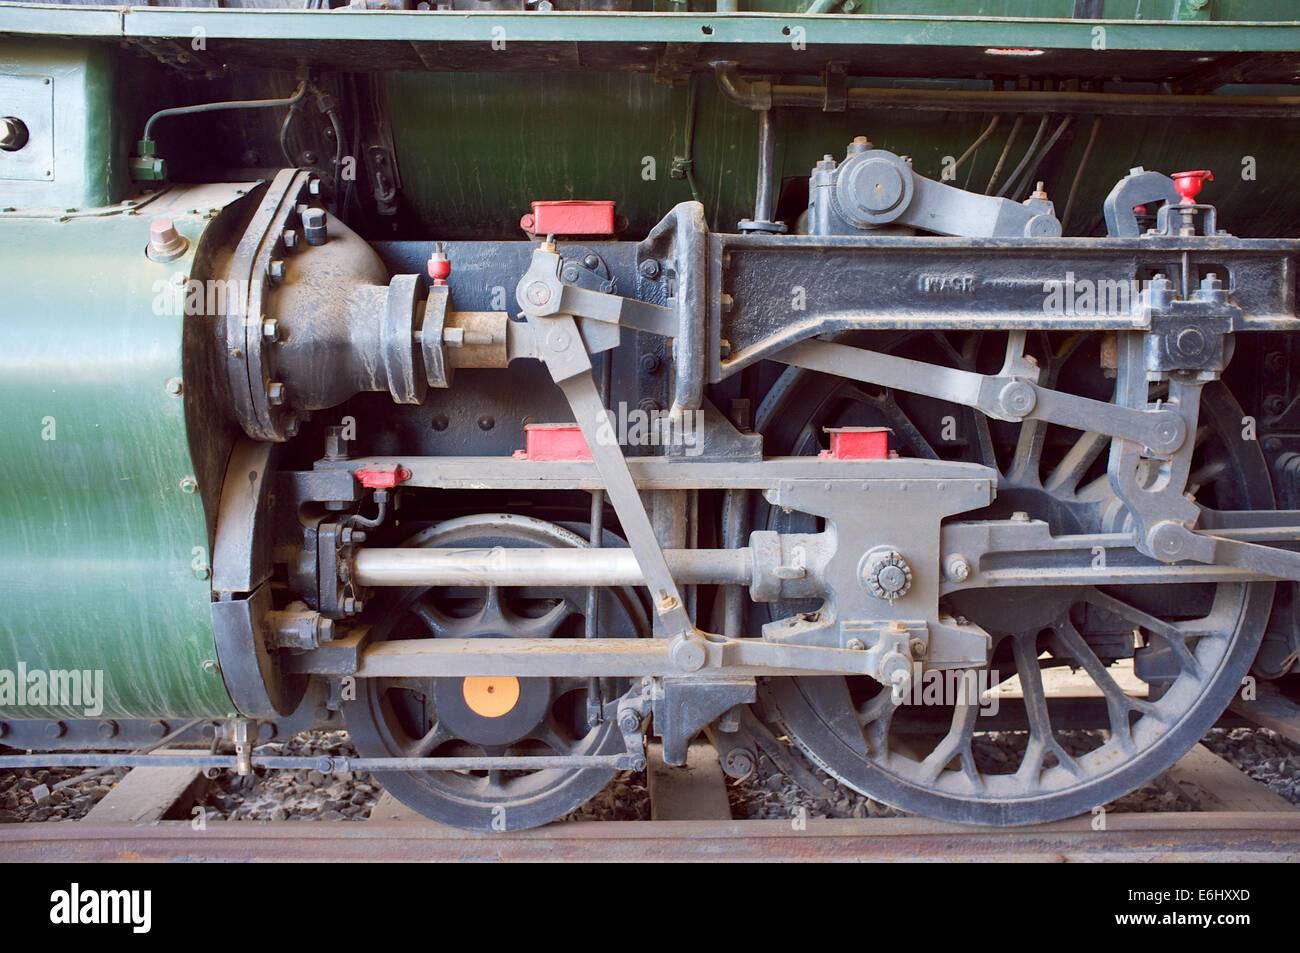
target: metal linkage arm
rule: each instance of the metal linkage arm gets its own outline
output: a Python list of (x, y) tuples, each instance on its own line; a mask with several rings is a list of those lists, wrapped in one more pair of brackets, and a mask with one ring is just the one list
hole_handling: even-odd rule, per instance
[[(562, 260), (558, 253), (544, 247), (534, 252), (531, 265), (520, 283), (520, 304), (530, 316), (547, 317), (570, 315), (616, 327), (623, 327), (667, 337), (675, 337), (678, 333), (677, 317), (673, 310), (634, 299), (586, 289), (564, 283), (559, 277)], [(593, 350), (604, 350), (617, 345), (617, 335), (600, 343), (606, 345)]]
[(1170, 520), (1157, 523), (1151, 530), (1149, 539), (1157, 557), (1169, 562), (1188, 560), (1220, 566), (1233, 567), (1263, 576), (1300, 582), (1300, 553), (1261, 544), (1194, 531), (1175, 521)]
[(991, 417), (1009, 421), (1036, 419), (1084, 431), (1094, 431), (1128, 440), (1163, 456), (1176, 452), (1186, 439), (1187, 428), (1179, 414), (1163, 410), (1136, 410), (1093, 399), (1070, 395), (1039, 386), (1027, 376), (1010, 374), (988, 375), (954, 369), (816, 339), (806, 340), (777, 352), (772, 358), (791, 365), (970, 406)]
[(534, 252), (532, 264), (516, 288), (516, 299), (534, 330), (538, 353), (570, 405), (629, 544), (634, 553), (667, 634), (696, 634), (620, 446), (607, 436), (615, 431), (594, 379), (588, 347), (571, 312), (560, 310), (566, 292), (577, 290), (558, 282), (559, 257), (552, 243), (544, 243)]

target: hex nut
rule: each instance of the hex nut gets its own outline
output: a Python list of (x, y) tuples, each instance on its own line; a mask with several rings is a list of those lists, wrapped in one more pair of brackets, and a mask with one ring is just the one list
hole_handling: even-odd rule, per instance
[(864, 560), (861, 571), (862, 583), (873, 596), (892, 602), (906, 594), (910, 589), (912, 581), (912, 572), (910, 566), (900, 553), (891, 549), (882, 549), (870, 552)]

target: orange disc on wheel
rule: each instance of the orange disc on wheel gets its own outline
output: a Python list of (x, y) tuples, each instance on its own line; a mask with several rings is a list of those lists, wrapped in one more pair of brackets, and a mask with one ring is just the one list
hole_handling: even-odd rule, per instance
[(505, 715), (513, 709), (520, 697), (520, 688), (518, 679), (510, 676), (477, 676), (464, 678), (462, 689), (465, 701), (470, 710), (483, 717), (493, 718)]

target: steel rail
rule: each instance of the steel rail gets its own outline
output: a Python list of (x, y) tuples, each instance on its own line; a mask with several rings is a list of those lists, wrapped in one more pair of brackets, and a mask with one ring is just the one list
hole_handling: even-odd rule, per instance
[(468, 832), (421, 820), (349, 822), (271, 822), (215, 821), (194, 832), (188, 820), (137, 826), (61, 822), (0, 825), (0, 856), (6, 861), (168, 861), (173, 860), (270, 861), (581, 861), (585, 862), (760, 861), (1010, 860), (1060, 862), (1087, 861), (1300, 861), (1300, 812), (1107, 814), (1105, 830), (1093, 830), (1091, 816), (1026, 827), (995, 829), (912, 818), (810, 820), (800, 827), (788, 820), (660, 821), (557, 823), (526, 831), (499, 833)]
[[(382, 758), (259, 756), (254, 753), (249, 766), (278, 770), (316, 770), (324, 774), (346, 773), (352, 771), (440, 771), (574, 769), (602, 767), (636, 771), (636, 756), (630, 754), (610, 755), (583, 755), (467, 757), (400, 757)], [(179, 767), (239, 769), (238, 757), (233, 755), (174, 754), (162, 755), (91, 753), (0, 755), (0, 768), (13, 768), (101, 766), (106, 768)]]

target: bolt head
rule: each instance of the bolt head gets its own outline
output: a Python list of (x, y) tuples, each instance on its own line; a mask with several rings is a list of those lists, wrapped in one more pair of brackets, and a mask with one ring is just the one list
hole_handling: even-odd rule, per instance
[(180, 257), (188, 247), (188, 242), (177, 230), (172, 219), (165, 217), (160, 217), (152, 220), (150, 224), (150, 238), (147, 252), (150, 257), (158, 261), (169, 261)]
[(297, 231), (294, 229), (285, 229), (282, 234), (282, 239), (284, 247), (288, 250), (292, 251), (298, 246), (299, 238)]
[(648, 259), (640, 264), (639, 269), (641, 275), (649, 279), (654, 279), (658, 277), (660, 273), (661, 267), (658, 261), (653, 259)]
[(901, 568), (893, 565), (888, 565), (881, 568), (878, 576), (878, 580), (883, 588), (890, 592), (896, 592), (905, 584), (906, 578)]
[(730, 777), (741, 779), (749, 777), (754, 771), (756, 767), (752, 755), (743, 749), (732, 749), (725, 757), (723, 765), (725, 771)]
[(178, 396), (182, 393), (183, 385), (181, 379), (172, 377), (168, 379), (165, 384), (166, 393), (172, 396)]
[(269, 402), (273, 405), (278, 406), (284, 404), (286, 393), (283, 382), (273, 381), (268, 384), (266, 392)]
[(999, 402), (1003, 410), (1008, 414), (1015, 417), (1022, 417), (1030, 413), (1036, 405), (1037, 396), (1033, 386), (1024, 381), (1013, 381), (1006, 384), (999, 395)]
[(284, 260), (279, 259), (274, 259), (269, 264), (268, 273), (272, 280), (278, 282), (284, 280), (286, 272)]
[(269, 341), (274, 342), (280, 340), (280, 327), (277, 319), (265, 319), (262, 324), (263, 338)]
[(539, 281), (535, 281), (530, 284), (526, 290), (526, 296), (528, 301), (532, 304), (538, 306), (543, 306), (550, 302), (552, 295), (550, 288), (546, 283)]
[(891, 549), (882, 548), (868, 553), (860, 564), (860, 576), (862, 583), (874, 597), (890, 601), (900, 598), (910, 590), (912, 579), (911, 568), (901, 554)]
[(853, 638), (847, 641), (845, 648), (851, 651), (865, 651), (866, 647), (865, 643), (861, 639)]

